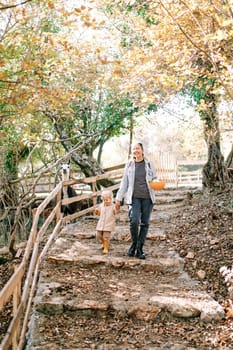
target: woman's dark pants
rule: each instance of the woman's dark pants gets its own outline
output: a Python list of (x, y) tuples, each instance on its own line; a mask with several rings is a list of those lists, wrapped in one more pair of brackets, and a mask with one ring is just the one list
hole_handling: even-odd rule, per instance
[(137, 198), (133, 198), (132, 203), (129, 207), (130, 232), (131, 234), (132, 244), (128, 252), (128, 256), (134, 256), (136, 251), (136, 256), (141, 259), (145, 259), (145, 256), (142, 250), (144, 244), (146, 239), (147, 234), (149, 227), (149, 222), (151, 214), (153, 208), (153, 204), (150, 198), (149, 199)]

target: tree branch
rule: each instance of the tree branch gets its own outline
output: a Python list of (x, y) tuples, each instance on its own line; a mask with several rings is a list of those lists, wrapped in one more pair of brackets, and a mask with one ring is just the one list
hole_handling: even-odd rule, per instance
[(21, 3), (11, 5), (7, 5), (0, 7), (0, 11), (12, 8), (15, 8), (16, 7), (32, 1), (33, 0), (27, 0), (20, 2)]

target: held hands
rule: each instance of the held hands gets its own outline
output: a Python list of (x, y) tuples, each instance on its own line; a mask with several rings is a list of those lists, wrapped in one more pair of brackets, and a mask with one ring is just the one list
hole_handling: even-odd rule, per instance
[(119, 212), (120, 210), (120, 201), (118, 200), (116, 200), (115, 205), (116, 211)]

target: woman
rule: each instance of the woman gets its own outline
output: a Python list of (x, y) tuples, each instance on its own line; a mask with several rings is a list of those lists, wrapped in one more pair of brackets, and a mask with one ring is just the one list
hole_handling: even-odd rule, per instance
[(129, 210), (130, 230), (132, 243), (128, 251), (128, 256), (136, 256), (140, 259), (145, 259), (145, 255), (143, 251), (143, 248), (149, 227), (149, 222), (155, 199), (155, 193), (150, 187), (149, 182), (156, 178), (156, 173), (152, 163), (144, 158), (144, 151), (142, 143), (138, 143), (133, 146), (132, 151), (133, 159), (126, 164), (123, 177), (118, 191), (116, 197), (116, 208), (120, 209), (120, 203), (127, 192), (126, 200)]

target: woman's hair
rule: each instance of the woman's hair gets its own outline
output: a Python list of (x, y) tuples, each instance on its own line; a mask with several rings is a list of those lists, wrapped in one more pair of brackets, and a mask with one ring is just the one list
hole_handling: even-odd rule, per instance
[(101, 194), (101, 196), (102, 198), (111, 197), (112, 199), (113, 195), (113, 194), (111, 190), (103, 190)]
[(143, 151), (144, 149), (143, 144), (141, 142), (137, 142), (137, 141), (133, 143), (131, 147), (133, 148), (134, 146), (139, 145)]
[(138, 142), (138, 144), (141, 148), (144, 152), (144, 148), (142, 143)]

